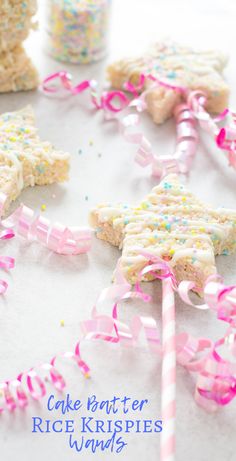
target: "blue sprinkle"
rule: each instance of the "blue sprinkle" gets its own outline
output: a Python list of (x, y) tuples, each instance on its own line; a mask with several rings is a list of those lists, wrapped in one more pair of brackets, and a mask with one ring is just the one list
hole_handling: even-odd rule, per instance
[(170, 186), (172, 185), (166, 182), (164, 184), (164, 189), (169, 190), (167, 189), (171, 189), (172, 186)]
[(175, 71), (171, 71), (167, 73), (167, 77), (172, 79), (176, 78), (177, 75)]

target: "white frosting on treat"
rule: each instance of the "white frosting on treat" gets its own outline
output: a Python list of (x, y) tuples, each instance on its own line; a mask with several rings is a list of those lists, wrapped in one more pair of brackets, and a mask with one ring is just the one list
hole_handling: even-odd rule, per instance
[[(91, 214), (96, 217), (95, 222), (99, 228), (98, 237), (103, 238), (120, 245), (122, 249), (121, 265), (128, 279), (130, 274), (133, 283), (139, 271), (148, 261), (141, 253), (143, 249), (149, 254), (167, 259), (172, 266), (176, 268), (187, 263), (188, 267), (192, 266), (191, 273), (194, 278), (194, 271), (197, 270), (198, 278), (202, 273), (202, 278), (216, 272), (214, 254), (227, 253), (236, 249), (236, 212), (232, 210), (221, 209), (215, 210), (197, 199), (180, 184), (176, 175), (169, 175), (157, 186), (153, 190), (140, 205), (136, 207), (120, 204), (114, 206), (106, 204), (97, 207)], [(113, 241), (113, 229), (116, 235)], [(103, 234), (103, 225), (106, 230)], [(184, 274), (185, 270), (179, 272)]]
[[(229, 88), (223, 79), (222, 72), (227, 62), (226, 56), (219, 52), (213, 50), (207, 51), (201, 51), (179, 45), (168, 40), (156, 44), (141, 57), (131, 58), (125, 58), (112, 64), (108, 68), (108, 77), (112, 86), (119, 88), (123, 88), (123, 84), (129, 80), (133, 83), (138, 83), (141, 73), (147, 76), (150, 74), (160, 80), (174, 86), (179, 86), (193, 90), (199, 89), (208, 94), (207, 109), (213, 112), (221, 112), (227, 105), (229, 92)], [(147, 108), (156, 123), (162, 123), (173, 114), (174, 108), (180, 99), (180, 95), (175, 91), (161, 85), (153, 87), (153, 81), (147, 78), (145, 82), (144, 88), (150, 91), (146, 94)]]
[[(41, 176), (46, 179), (48, 166), (51, 165), (51, 171), (55, 161), (64, 161), (65, 171), (68, 164), (69, 155), (55, 150), (49, 142), (41, 142), (34, 124), (34, 117), (31, 108), (28, 107), (21, 111), (10, 113), (5, 113), (0, 116), (0, 166), (8, 166), (8, 179), (10, 173), (12, 178), (11, 191), (8, 186), (7, 191), (9, 198), (18, 196), (24, 187), (29, 184), (32, 186), (37, 182), (36, 178)], [(2, 173), (1, 178), (1, 186), (4, 193), (4, 170), (1, 169)], [(48, 181), (50, 182), (50, 175), (48, 175)], [(60, 176), (60, 170), (58, 172)]]

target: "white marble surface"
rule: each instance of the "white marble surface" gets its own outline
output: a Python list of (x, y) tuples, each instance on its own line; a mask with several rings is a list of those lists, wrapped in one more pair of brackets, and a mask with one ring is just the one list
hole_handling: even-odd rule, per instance
[[(17, 376), (18, 372), (49, 359), (53, 354), (72, 349), (79, 335), (79, 322), (89, 317), (93, 305), (100, 290), (109, 284), (119, 253), (117, 249), (94, 239), (92, 250), (89, 255), (67, 258), (53, 254), (38, 244), (29, 244), (18, 238), (1, 244), (1, 253), (16, 257), (16, 268), (6, 276), (10, 286), (6, 296), (1, 298), (0, 317), (0, 380)], [(89, 108), (87, 95), (65, 100), (48, 99), (39, 92), (0, 95), (0, 112), (18, 109), (31, 103), (35, 111), (41, 137), (72, 154), (71, 180), (65, 185), (28, 189), (22, 194), (21, 201), (39, 211), (42, 204), (46, 204), (45, 216), (70, 224), (86, 224), (89, 208), (103, 200), (123, 200), (134, 203), (143, 197), (155, 183), (147, 170), (141, 168), (133, 162), (135, 147), (128, 145), (119, 134), (114, 123), (103, 123), (102, 113), (95, 113)], [(236, 105), (235, 74), (236, 69), (235, 44), (236, 6), (234, 0), (176, 1), (172, 0), (115, 0), (108, 61), (119, 55), (143, 49), (147, 43), (164, 35), (171, 36), (186, 43), (201, 46), (217, 46), (229, 53), (230, 60), (226, 75), (232, 89), (231, 106)], [(110, 399), (115, 395), (149, 399), (149, 404), (140, 417), (150, 419), (160, 419), (160, 361), (143, 350), (129, 351), (97, 342), (83, 345), (83, 353), (92, 370), (92, 379), (86, 380), (71, 366), (61, 364), (68, 382), (68, 392), (85, 402), (89, 395), (96, 394), (99, 400)], [(31, 416), (57, 417), (48, 413), (45, 400), (39, 405), (35, 404), (23, 412), (17, 412), (14, 416), (2, 415), (0, 436), (1, 460), (6, 461), (76, 460), (80, 458), (87, 461), (119, 459), (131, 461), (136, 459), (159, 460), (159, 434), (132, 434), (125, 436), (128, 446), (118, 455), (108, 453), (76, 453), (68, 447), (68, 436), (61, 434), (32, 434)], [(194, 380), (182, 369), (178, 368), (177, 391), (177, 460), (208, 461), (233, 461), (235, 457), (235, 431), (236, 409), (235, 402), (216, 414), (206, 414), (193, 400)], [(201, 197), (217, 205), (235, 207), (235, 172), (228, 168), (226, 160), (215, 148), (207, 136), (201, 135), (201, 142), (189, 180), (189, 187)], [(54, 71), (65, 68), (71, 71), (76, 81), (95, 77), (103, 85), (105, 62), (83, 67), (69, 66), (54, 62), (43, 52), (40, 35), (38, 31), (28, 41), (28, 47), (40, 71), (42, 77)], [(193, 334), (215, 338), (223, 334), (224, 326), (209, 312), (199, 312), (178, 303), (177, 318), (177, 331), (186, 329)], [(160, 128), (154, 125), (148, 117), (142, 116), (142, 127), (151, 140), (157, 152), (167, 153), (174, 149), (175, 132), (172, 120)], [(160, 284), (147, 285), (147, 291), (153, 293), (154, 303), (147, 306), (137, 303), (125, 303), (120, 310), (122, 318), (127, 321), (136, 313), (151, 314), (160, 324)], [(228, 283), (236, 282), (236, 256), (217, 258), (218, 269)], [(63, 318), (66, 327), (59, 327)], [(82, 155), (77, 154), (82, 148)], [(40, 6), (45, 2), (39, 0)]]

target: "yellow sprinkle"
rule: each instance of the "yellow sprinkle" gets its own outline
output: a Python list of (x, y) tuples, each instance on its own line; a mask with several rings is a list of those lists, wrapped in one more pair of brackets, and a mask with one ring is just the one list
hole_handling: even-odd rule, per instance
[(41, 205), (41, 210), (44, 211), (46, 210), (46, 205), (44, 204)]
[(147, 202), (146, 204), (145, 202), (141, 204), (141, 208), (143, 209), (147, 209)]
[(172, 255), (176, 252), (175, 251), (174, 249), (170, 249), (169, 254)]
[(154, 237), (150, 237), (149, 240), (150, 243), (156, 243), (156, 238)]
[(88, 372), (84, 374), (84, 376), (87, 380), (88, 379), (90, 378), (90, 374)]
[(16, 138), (12, 136), (8, 139), (10, 139), (10, 141), (15, 142), (16, 140)]
[(201, 232), (205, 232), (205, 228), (204, 227), (200, 227), (199, 229)]
[(64, 320), (61, 320), (60, 323), (61, 327), (64, 327), (65, 325), (65, 324)]
[(186, 201), (186, 197), (184, 195), (182, 198), (182, 201)]
[(193, 235), (197, 233), (196, 232), (193, 228), (191, 231), (191, 232)]

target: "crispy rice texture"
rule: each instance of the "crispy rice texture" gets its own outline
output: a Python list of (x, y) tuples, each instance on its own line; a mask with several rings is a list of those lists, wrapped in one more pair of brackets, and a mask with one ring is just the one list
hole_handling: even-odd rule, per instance
[[(99, 205), (90, 212), (90, 223), (95, 229), (97, 237), (121, 248), (122, 252), (120, 266), (127, 280), (133, 284), (137, 281), (138, 274), (148, 263), (147, 258), (141, 254), (143, 250), (167, 260), (174, 270), (177, 280), (193, 280), (196, 286), (195, 291), (201, 293), (208, 277), (216, 273), (215, 254), (230, 254), (236, 250), (236, 211), (224, 208), (215, 209), (199, 200), (180, 183), (177, 175), (169, 175), (157, 186), (151, 192), (138, 206), (130, 206), (120, 203), (113, 205), (104, 203)], [(149, 280), (153, 278), (149, 275), (143, 280)]]
[[(209, 112), (216, 113), (223, 111), (228, 104), (229, 92), (229, 88), (223, 78), (222, 74), (227, 62), (226, 56), (222, 53), (213, 50), (207, 51), (201, 51), (179, 45), (170, 41), (157, 43), (141, 56), (122, 59), (111, 64), (107, 70), (107, 75), (112, 87), (122, 89), (125, 82), (129, 81), (135, 85), (138, 83), (141, 74), (151, 74), (162, 80), (174, 85), (187, 87), (191, 90), (203, 90), (208, 96), (206, 108)], [(181, 98), (180, 94), (170, 89), (160, 86), (152, 90), (150, 89), (153, 83), (147, 79), (145, 84), (145, 88), (150, 90), (146, 97), (147, 108), (153, 119), (158, 124), (160, 124), (173, 115), (174, 108)]]
[(61, 182), (68, 179), (69, 163), (70, 158), (69, 154), (56, 150), (50, 142), (40, 140), (35, 125), (34, 115), (32, 107), (28, 106), (20, 111), (2, 114), (0, 117), (0, 135), (1, 139), (0, 150), (0, 191), (6, 194), (8, 198), (5, 210), (7, 209), (11, 202), (17, 198), (25, 187), (37, 185), (45, 185), (57, 182)]

